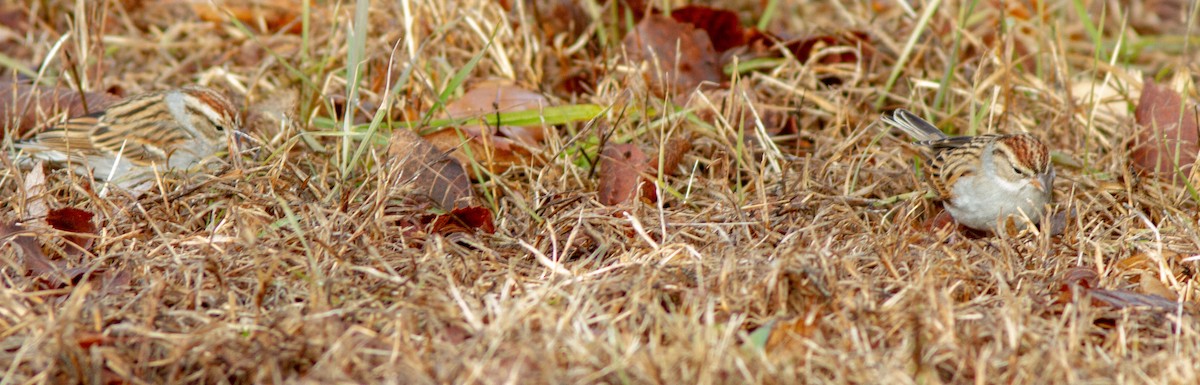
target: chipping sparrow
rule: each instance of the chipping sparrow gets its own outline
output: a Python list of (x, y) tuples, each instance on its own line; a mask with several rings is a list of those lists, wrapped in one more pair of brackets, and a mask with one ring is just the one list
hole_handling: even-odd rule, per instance
[(212, 158), (220, 151), (227, 150), (231, 134), (242, 126), (237, 109), (226, 97), (211, 89), (195, 86), (187, 86), (182, 88), (136, 95), (118, 102), (101, 111), (89, 115), (72, 118), (54, 126), (28, 140), (13, 144), (26, 156), (75, 167), (75, 171), (86, 174), (90, 169), (95, 178), (107, 181), (128, 181), (152, 176), (154, 170), (190, 169)]
[(1052, 190), (1055, 173), (1051, 165), (1048, 148), (1037, 139), (1028, 134), (996, 135), (992, 134), (969, 137), (948, 137), (936, 127), (909, 111), (897, 109), (892, 116), (883, 115), (882, 120), (890, 125), (900, 129), (925, 147), (929, 172), (928, 180), (947, 210), (956, 221), (970, 228), (995, 232), (1005, 227), (1011, 218), (1019, 230), (1025, 227), (1023, 217), (1036, 224), (1040, 220), (1052, 198)]

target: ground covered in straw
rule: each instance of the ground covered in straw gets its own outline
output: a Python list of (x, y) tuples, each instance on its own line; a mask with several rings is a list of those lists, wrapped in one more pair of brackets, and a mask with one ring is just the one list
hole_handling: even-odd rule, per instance
[[(326, 1), (189, 2), (49, 0), (3, 2), (0, 35), (8, 106), (36, 91), (128, 95), (198, 83), (229, 93), (244, 109), (247, 136), (216, 174), (165, 174), (149, 189), (124, 192), (54, 168), (32, 169), (6, 156), (0, 187), (0, 384), (47, 383), (1194, 383), (1200, 380), (1196, 274), (1200, 242), (1196, 190), (1177, 173), (1145, 173), (1146, 155), (1129, 155), (1145, 120), (1135, 114), (1153, 83), (1191, 108), (1196, 92), (1196, 5), (1182, 2), (1048, 1), (908, 2), (743, 1), (720, 5), (737, 16), (734, 25), (681, 1), (372, 1)], [(987, 235), (945, 225), (939, 204), (927, 198), (915, 146), (878, 123), (879, 114), (903, 106), (953, 134), (1029, 131), (1051, 147), (1057, 174), (1055, 215), (1023, 234)], [(527, 117), (491, 99), (462, 101), (479, 89), (535, 103), (532, 121), (497, 131), (494, 121)], [(469, 187), (416, 175), (432, 169), (431, 144), (465, 169)], [(10, 109), (5, 118), (5, 149), (40, 126)], [(680, 44), (665, 28), (691, 17)], [(664, 35), (669, 42), (653, 53), (647, 46)], [(55, 120), (50, 107), (32, 117)], [(30, 265), (41, 254), (52, 268)], [(480, 125), (451, 119), (490, 118)]]

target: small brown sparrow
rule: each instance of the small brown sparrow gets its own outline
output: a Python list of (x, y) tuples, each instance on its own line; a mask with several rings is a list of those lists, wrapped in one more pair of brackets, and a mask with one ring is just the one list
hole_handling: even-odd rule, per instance
[(1052, 198), (1052, 190), (1055, 173), (1051, 164), (1048, 148), (1033, 136), (1026, 134), (949, 137), (930, 123), (906, 110), (898, 109), (890, 116), (883, 114), (882, 121), (903, 131), (923, 147), (926, 154), (929, 171), (928, 181), (952, 217), (959, 223), (973, 229), (995, 232), (1004, 228), (1012, 219), (1017, 229), (1023, 229), (1027, 219), (1033, 223), (1039, 222)]
[(188, 86), (182, 88), (136, 95), (118, 102), (101, 111), (88, 115), (73, 118), (51, 127), (28, 140), (13, 144), (26, 157), (74, 167), (74, 171), (86, 174), (90, 171), (95, 178), (106, 181), (128, 181), (152, 176), (155, 170), (164, 171), (172, 169), (189, 170), (213, 158), (217, 153), (227, 150), (233, 133), (241, 128), (241, 121), (236, 108), (225, 96), (213, 90), (197, 86)]

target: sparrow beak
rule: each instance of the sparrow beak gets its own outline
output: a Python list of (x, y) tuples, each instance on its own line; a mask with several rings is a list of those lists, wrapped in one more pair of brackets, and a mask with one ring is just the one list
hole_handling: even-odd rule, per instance
[(1055, 173), (1052, 170), (1048, 172), (1040, 175), (1034, 180), (1031, 183), (1034, 187), (1044, 192), (1051, 192), (1053, 186), (1053, 182), (1055, 177)]

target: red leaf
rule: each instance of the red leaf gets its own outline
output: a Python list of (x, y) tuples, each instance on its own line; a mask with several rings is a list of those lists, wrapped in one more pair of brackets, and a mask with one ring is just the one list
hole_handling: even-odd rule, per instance
[(611, 144), (604, 149), (599, 162), (600, 171), (598, 191), (600, 203), (607, 205), (614, 205), (622, 203), (633, 197), (642, 181), (642, 173), (649, 171), (648, 158), (642, 150), (633, 144), (626, 143), (624, 144)]
[(50, 210), (46, 219), (47, 223), (52, 227), (58, 230), (76, 233), (95, 233), (96, 227), (91, 221), (94, 215), (87, 211), (81, 209), (69, 208)]
[[(806, 62), (815, 54), (822, 49), (833, 46), (863, 47), (862, 53), (870, 53), (870, 36), (864, 32), (858, 31), (847, 31), (839, 35), (826, 35), (812, 36), (786, 43), (784, 44), (800, 62)], [(851, 63), (861, 60), (856, 52), (843, 52), (834, 54), (822, 56), (819, 62), (824, 64)]]
[(108, 345), (115, 340), (111, 337), (101, 333), (86, 331), (76, 332), (75, 339), (80, 348), (87, 349), (93, 346), (100, 345)]
[(671, 11), (671, 18), (682, 23), (688, 23), (705, 31), (712, 42), (714, 49), (718, 52), (723, 52), (729, 49), (746, 44), (745, 31), (736, 13), (731, 11), (702, 6), (686, 6)]
[[(64, 208), (49, 211), (46, 220), (49, 225), (58, 230), (71, 233), (84, 234), (92, 235), (96, 233), (96, 227), (92, 220), (93, 214), (84, 210), (73, 208)], [(79, 246), (79, 249), (68, 249), (70, 253), (79, 253), (84, 250), (88, 250), (95, 239), (89, 236), (73, 235), (66, 235), (64, 239)]]
[(459, 208), (454, 210), (449, 213), (437, 216), (432, 222), (430, 233), (447, 234), (464, 232), (469, 233), (477, 230), (490, 234), (495, 232), (492, 212), (486, 208), (478, 206)]
[(1197, 143), (1198, 137), (1197, 122), (1200, 118), (1193, 104), (1184, 111), (1181, 96), (1170, 88), (1158, 85), (1147, 78), (1135, 113), (1135, 117), (1139, 127), (1131, 152), (1132, 165), (1141, 173), (1154, 176), (1174, 183), (1183, 182), (1177, 170), (1184, 175), (1188, 175), (1195, 162), (1200, 147)]

